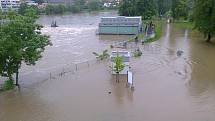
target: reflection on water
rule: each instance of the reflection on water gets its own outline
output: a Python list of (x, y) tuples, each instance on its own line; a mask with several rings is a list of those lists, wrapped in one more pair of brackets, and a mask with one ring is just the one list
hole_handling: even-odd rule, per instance
[[(215, 68), (215, 48), (214, 44), (208, 44), (204, 43), (200, 34), (194, 33), (186, 29), (178, 28), (172, 24), (165, 24), (163, 27), (163, 36), (159, 41), (138, 47), (143, 51), (143, 56), (139, 58), (132, 58), (131, 64), (134, 78), (135, 89), (133, 93), (125, 84), (126, 77), (120, 79), (120, 83), (115, 83), (115, 78), (109, 73), (107, 63), (99, 63), (92, 67), (82, 70), (76, 74), (70, 73), (63, 77), (46, 81), (35, 86), (20, 89), (20, 92), (16, 91), (5, 92), (0, 94), (0, 121), (69, 121), (73, 120), (78, 121), (172, 121), (215, 121), (215, 74), (214, 76)], [(109, 48), (110, 44), (116, 41), (129, 38), (129, 36), (121, 36), (95, 35), (95, 31), (100, 17), (103, 16), (116, 15), (116, 13), (111, 12), (107, 13), (87, 14), (88, 13), (74, 15), (60, 16), (45, 16), (41, 18), (39, 22), (45, 25), (43, 33), (49, 34), (53, 43), (53, 47), (48, 47), (43, 59), (39, 61), (35, 67), (23, 67), (22, 73), (26, 73), (30, 71), (39, 73), (38, 77), (41, 76), (41, 70), (48, 71), (56, 66), (61, 66), (62, 64), (94, 58), (91, 53), (94, 51), (101, 51), (105, 48)], [(49, 23), (52, 19), (56, 19), (60, 27), (54, 29), (49, 27)], [(183, 51), (182, 55), (177, 57), (177, 51)], [(28, 83), (25, 79), (24, 83)]]

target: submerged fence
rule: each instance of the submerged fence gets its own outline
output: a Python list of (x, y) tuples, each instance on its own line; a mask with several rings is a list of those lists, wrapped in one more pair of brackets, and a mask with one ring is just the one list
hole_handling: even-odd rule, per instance
[[(74, 74), (79, 71), (89, 68), (98, 64), (102, 63), (102, 62), (95, 59), (93, 60), (89, 60), (82, 62), (77, 63), (73, 63), (57, 66), (59, 67), (53, 67), (41, 69), (41, 68), (37, 70), (37, 69), (32, 70), (31, 72), (21, 73), (19, 75), (19, 83), (21, 87), (27, 87), (31, 85), (38, 84), (45, 81), (53, 79), (56, 79), (61, 77), (65, 75), (66, 74)], [(2, 81), (7, 79), (5, 78), (0, 78), (0, 87), (1, 87), (4, 81)]]
[(35, 72), (35, 71), (25, 75), (26, 74), (20, 74), (20, 85), (24, 85), (25, 86), (37, 83), (43, 81), (49, 80), (52, 79), (56, 79), (65, 75), (66, 74), (74, 74), (79, 71), (84, 70), (91, 67), (96, 65), (97, 64), (101, 63), (101, 61), (95, 60), (88, 60), (83, 62), (77, 63), (72, 63), (57, 67), (54, 67), (46, 69), (41, 69)]

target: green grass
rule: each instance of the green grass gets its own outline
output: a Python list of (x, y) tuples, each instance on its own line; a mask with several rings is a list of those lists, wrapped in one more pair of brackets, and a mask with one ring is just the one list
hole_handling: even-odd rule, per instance
[(135, 52), (133, 53), (135, 58), (137, 58), (141, 56), (142, 56), (142, 52)]
[[(144, 34), (139, 34), (137, 35), (138, 39), (139, 40), (144, 38)], [(135, 37), (131, 38), (128, 39), (128, 42), (134, 42), (135, 40), (136, 35)]]
[(128, 42), (134, 42), (136, 40), (134, 38), (130, 38), (129, 37)]
[(194, 24), (191, 22), (185, 21), (181, 21), (183, 22), (174, 22), (174, 23), (177, 27), (184, 28), (193, 29), (194, 28)]
[(162, 35), (162, 23), (164, 22), (160, 21), (153, 22), (155, 23), (155, 37), (153, 38), (151, 38), (145, 41), (144, 43), (150, 43), (156, 41), (160, 39)]
[(144, 38), (144, 34), (139, 34), (138, 37), (138, 39), (143, 39)]

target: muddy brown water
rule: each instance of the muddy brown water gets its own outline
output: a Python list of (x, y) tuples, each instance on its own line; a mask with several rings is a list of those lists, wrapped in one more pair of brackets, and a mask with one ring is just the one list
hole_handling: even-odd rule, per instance
[[(125, 86), (125, 81), (122, 77), (119, 84), (115, 82), (115, 77), (111, 76), (107, 62), (98, 63), (88, 68), (80, 70), (75, 73), (67, 73), (65, 76), (25, 86), (19, 91), (13, 91), (5, 92), (0, 94), (0, 121), (144, 121), (214, 121), (215, 119), (215, 64), (215, 45), (204, 43), (201, 35), (184, 28), (179, 28), (172, 24), (163, 24), (163, 34), (160, 40), (153, 43), (139, 46), (143, 53), (143, 56), (139, 58), (132, 58), (131, 65), (134, 78), (135, 89), (133, 92)], [(116, 12), (104, 12), (102, 13), (89, 14), (87, 13), (74, 15), (41, 17), (39, 21), (45, 25), (43, 32), (50, 35), (53, 43), (53, 47), (48, 47), (43, 59), (39, 61), (35, 67), (31, 67), (23, 66), (22, 71), (23, 78), (22, 84), (31, 83), (31, 78), (35, 78), (36, 73), (41, 77), (53, 69), (50, 67), (62, 67), (65, 63), (76, 62), (80, 62), (86, 59), (93, 59), (92, 51), (101, 51), (105, 48), (109, 48), (110, 43), (128, 38), (128, 36), (98, 36), (94, 34), (100, 17), (105, 16), (116, 15)], [(52, 19), (56, 19), (60, 27), (54, 29), (49, 27)], [(180, 56), (176, 55), (178, 51), (183, 51)]]

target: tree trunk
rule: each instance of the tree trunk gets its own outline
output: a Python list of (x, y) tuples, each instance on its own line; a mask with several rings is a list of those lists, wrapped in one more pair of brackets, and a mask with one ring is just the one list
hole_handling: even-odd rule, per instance
[(119, 83), (119, 73), (117, 71), (116, 78), (116, 82)]
[(210, 42), (211, 38), (211, 33), (208, 33), (207, 39), (206, 42)]
[(116, 83), (117, 81), (117, 73), (116, 75)]
[(17, 66), (16, 77), (16, 81), (15, 85), (18, 86), (19, 86), (18, 82), (19, 78), (19, 70)]
[(117, 81), (119, 84), (119, 73), (117, 73), (117, 78), (118, 76)]

